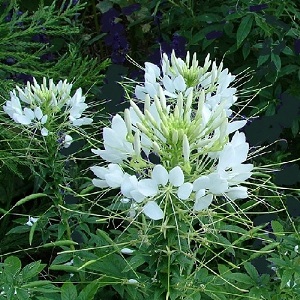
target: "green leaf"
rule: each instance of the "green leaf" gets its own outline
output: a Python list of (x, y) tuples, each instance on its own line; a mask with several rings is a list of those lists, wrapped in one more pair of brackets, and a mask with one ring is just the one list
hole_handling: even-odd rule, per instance
[(226, 274), (226, 279), (231, 279), (236, 281), (237, 282), (243, 283), (247, 285), (247, 286), (252, 284), (251, 279), (247, 274), (239, 273), (232, 273), (227, 275)]
[(77, 272), (78, 272), (78, 268), (73, 266), (67, 265), (52, 265), (48, 268), (51, 270), (60, 271), (64, 271), (72, 273)]
[(280, 56), (273, 53), (271, 53), (271, 61), (274, 62), (274, 63), (276, 67), (277, 71), (280, 71), (281, 67), (281, 61)]
[(77, 295), (77, 291), (75, 286), (70, 282), (66, 282), (62, 285), (61, 290), (61, 300), (67, 300), (76, 299)]
[(283, 276), (282, 274), (280, 288), (282, 289), (286, 287), (287, 286), (287, 282), (291, 280), (294, 273), (294, 270), (292, 269), (287, 269), (283, 271)]
[(41, 264), (41, 261), (35, 261), (25, 266), (22, 270), (22, 277), (24, 281), (26, 281), (36, 276), (43, 270), (46, 265), (47, 264)]
[(21, 262), (19, 258), (15, 256), (8, 256), (10, 257), (6, 258), (4, 262), (5, 266), (5, 272), (7, 272), (11, 274), (16, 275), (21, 269)]
[(253, 21), (253, 17), (252, 14), (249, 14), (243, 18), (239, 27), (237, 31), (237, 47), (239, 47), (248, 35), (250, 33), (252, 26)]
[(135, 269), (145, 263), (145, 258), (143, 256), (139, 255), (136, 255), (134, 256), (128, 260), (128, 264), (123, 271), (123, 272), (127, 272), (133, 269)]
[(247, 262), (244, 265), (245, 269), (251, 278), (256, 282), (258, 280), (259, 276), (259, 275), (256, 269), (251, 263)]
[(261, 66), (263, 64), (269, 59), (270, 55), (263, 55), (259, 56), (258, 60), (257, 67)]
[(38, 220), (35, 222), (34, 222), (30, 229), (29, 236), (29, 244), (31, 247), (32, 243), (32, 242), (35, 230), (37, 226)]
[(249, 43), (245, 43), (242, 48), (242, 51), (244, 60), (249, 56), (251, 48)]
[(271, 32), (270, 27), (266, 22), (262, 21), (262, 18), (256, 15), (255, 14), (255, 19), (256, 25), (260, 27), (264, 32), (266, 35), (270, 36)]
[(290, 65), (287, 65), (281, 68), (279, 76), (281, 77), (282, 76), (290, 74), (298, 70), (300, 68), (296, 65), (288, 64)]
[(299, 120), (295, 119), (294, 119), (292, 123), (292, 125), (291, 130), (294, 137), (296, 137), (296, 136), (299, 132)]
[(272, 228), (275, 234), (282, 233), (284, 232), (282, 224), (279, 221), (273, 220), (272, 219), (271, 224)]
[(98, 289), (98, 285), (97, 281), (94, 281), (89, 284), (81, 291), (79, 295), (76, 299), (77, 300), (81, 300), (94, 299), (94, 295), (95, 295)]

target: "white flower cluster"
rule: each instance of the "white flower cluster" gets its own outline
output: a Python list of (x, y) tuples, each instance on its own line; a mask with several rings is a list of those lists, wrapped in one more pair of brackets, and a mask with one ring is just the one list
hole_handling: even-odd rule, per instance
[[(120, 189), (121, 201), (130, 205), (129, 216), (134, 217), (137, 210), (141, 210), (146, 216), (153, 220), (159, 220), (164, 218), (168, 210), (168, 203), (186, 210), (200, 211), (209, 208), (214, 198), (221, 196), (230, 201), (249, 197), (247, 187), (240, 185), (251, 176), (253, 164), (243, 164), (247, 159), (249, 148), (244, 133), (237, 131), (245, 125), (246, 121), (229, 121), (228, 116), (233, 112), (229, 109), (236, 100), (235, 89), (228, 87), (234, 77), (214, 63), (210, 72), (207, 71), (211, 63), (207, 57), (203, 68), (199, 67), (194, 54), (191, 68), (189, 64), (189, 53), (185, 63), (173, 54), (170, 63), (165, 55), (162, 66), (162, 71), (155, 65), (146, 62), (145, 85), (136, 87), (136, 96), (143, 99), (143, 108), (139, 108), (139, 102), (130, 100), (130, 108), (124, 111), (124, 118), (117, 114), (112, 120), (111, 127), (103, 128), (104, 149), (92, 149), (93, 153), (100, 155), (105, 161), (109, 163), (107, 167), (94, 166), (90, 168), (97, 177), (92, 181), (96, 187)], [(151, 162), (151, 155), (158, 156), (160, 163), (156, 164)], [(234, 133), (230, 140), (230, 133)]]
[[(77, 89), (73, 96), (70, 95), (72, 86), (73, 85), (66, 82), (68, 81), (59, 81), (57, 85), (54, 84), (52, 79), (50, 79), (48, 85), (46, 78), (43, 78), (43, 82), (40, 86), (34, 77), (33, 80), (33, 84), (27, 83), (27, 86), (23, 89), (17, 86), (16, 89), (10, 92), (10, 100), (7, 100), (3, 108), (3, 109), (15, 122), (31, 128), (38, 128), (43, 136), (48, 136), (53, 120), (63, 117), (63, 121), (70, 126), (80, 126), (90, 124), (93, 120), (89, 118), (81, 116), (88, 106), (85, 102), (85, 98), (82, 94), (81, 88)], [(66, 135), (66, 141), (65, 146), (70, 146), (70, 135)]]

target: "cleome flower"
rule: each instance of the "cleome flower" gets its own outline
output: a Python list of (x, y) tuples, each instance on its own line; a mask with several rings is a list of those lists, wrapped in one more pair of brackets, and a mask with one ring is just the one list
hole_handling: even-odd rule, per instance
[[(120, 113), (113, 117), (111, 126), (103, 128), (103, 139), (104, 149), (92, 149), (93, 153), (100, 155), (103, 160), (107, 162), (106, 166), (94, 166), (90, 168), (96, 177), (92, 181), (95, 187), (118, 189), (121, 203), (127, 207), (128, 216), (132, 218), (142, 213), (150, 219), (155, 221), (167, 218), (176, 211), (180, 212), (185, 211), (195, 214), (210, 207), (214, 200), (222, 199), (229, 202), (248, 197), (248, 189), (242, 184), (252, 176), (253, 164), (246, 164), (249, 148), (244, 133), (237, 131), (246, 124), (245, 120), (231, 121), (236, 118), (230, 118), (231, 108), (236, 100), (235, 89), (228, 87), (235, 77), (213, 63), (211, 71), (207, 71), (211, 64), (208, 55), (203, 67), (199, 67), (195, 54), (190, 65), (189, 53), (185, 62), (172, 53), (171, 60), (164, 56), (162, 68), (146, 62), (145, 85), (136, 87), (136, 97), (143, 100), (142, 104), (139, 99), (130, 99), (130, 107), (124, 111), (123, 117)], [(154, 163), (153, 156), (159, 161)]]
[[(10, 92), (10, 100), (7, 100), (2, 109), (17, 123), (27, 127), (39, 129), (43, 136), (47, 136), (52, 129), (53, 122), (63, 123), (67, 126), (73, 126), (77, 127), (89, 124), (93, 121), (91, 118), (81, 116), (88, 106), (85, 102), (85, 98), (82, 94), (82, 90), (78, 88), (73, 96), (70, 95), (72, 86), (66, 80), (60, 81), (55, 85), (51, 78), (47, 84), (46, 78), (43, 78), (43, 82), (40, 86), (34, 77), (33, 79), (33, 84), (28, 83), (24, 88), (16, 87), (16, 89)], [(68, 135), (64, 145), (68, 147), (72, 141), (71, 137)]]

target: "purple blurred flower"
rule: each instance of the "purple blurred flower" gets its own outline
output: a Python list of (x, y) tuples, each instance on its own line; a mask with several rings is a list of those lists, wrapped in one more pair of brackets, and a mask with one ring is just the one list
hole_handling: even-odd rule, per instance
[(294, 50), (296, 55), (299, 55), (300, 53), (300, 39), (296, 39), (294, 42)]
[(15, 79), (21, 81), (25, 84), (29, 81), (32, 85), (33, 83), (33, 76), (31, 75), (20, 73), (18, 74), (16, 74), (13, 79)]
[(216, 39), (222, 36), (223, 34), (223, 32), (221, 31), (212, 31), (207, 34), (206, 35), (206, 39), (209, 40)]
[(105, 40), (106, 45), (110, 46), (114, 49), (112, 50), (116, 50), (120, 48), (126, 48), (126, 47), (128, 44), (126, 37), (119, 33), (120, 32), (117, 32), (113, 33), (109, 34), (111, 35), (106, 36), (104, 40)]
[(120, 64), (124, 63), (126, 58), (126, 54), (128, 53), (128, 47), (126, 48), (121, 48), (117, 49), (112, 52), (111, 59), (113, 63)]
[(154, 17), (154, 20), (153, 21), (155, 25), (159, 25), (163, 15), (161, 11), (158, 11)]
[(257, 12), (262, 10), (268, 8), (268, 4), (259, 4), (261, 5), (257, 5), (249, 6), (249, 11), (252, 12)]
[(54, 54), (50, 52), (51, 53), (46, 53), (41, 56), (40, 59), (45, 62), (48, 61), (53, 61), (55, 60), (55, 56)]
[(116, 25), (115, 20), (120, 14), (116, 9), (112, 8), (110, 9), (102, 15), (101, 20), (102, 28), (101, 28), (103, 32), (110, 32), (112, 27), (115, 25)]
[(32, 37), (32, 41), (40, 43), (42, 43), (46, 44), (50, 42), (50, 41), (49, 37), (46, 34), (42, 33), (38, 33), (40, 34), (36, 34)]
[(171, 48), (174, 49), (175, 53), (177, 57), (181, 57), (182, 58), (186, 56), (186, 48), (185, 50), (186, 44), (186, 39), (178, 34), (179, 33), (175, 33), (173, 36), (173, 39), (171, 43)]
[(122, 8), (122, 13), (125, 15), (129, 15), (136, 11), (140, 10), (141, 6), (140, 4), (136, 3), (131, 5), (130, 5), (126, 7)]
[(151, 55), (150, 55), (148, 60), (157, 65), (161, 64), (161, 60), (163, 52), (164, 53), (166, 53), (169, 58), (171, 57), (171, 53), (173, 49), (174, 50), (177, 57), (181, 57), (182, 58), (186, 56), (186, 52), (185, 48), (186, 44), (186, 39), (178, 34), (179, 33), (175, 33), (171, 42), (172, 43), (168, 43), (165, 41), (158, 41), (160, 48), (155, 49)]
[(12, 65), (16, 63), (15, 59), (10, 57), (6, 59), (5, 62), (7, 65)]

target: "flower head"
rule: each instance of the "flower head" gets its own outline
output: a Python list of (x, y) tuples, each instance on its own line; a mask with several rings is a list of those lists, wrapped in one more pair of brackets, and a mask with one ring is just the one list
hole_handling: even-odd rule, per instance
[[(76, 90), (75, 94), (71, 96), (71, 92), (72, 84), (67, 83), (67, 81), (60, 81), (55, 85), (51, 78), (48, 83), (45, 77), (43, 79), (43, 83), (39, 85), (34, 77), (33, 80), (33, 84), (28, 83), (23, 89), (18, 86), (14, 90), (10, 92), (10, 100), (7, 100), (2, 109), (17, 123), (30, 128), (38, 128), (43, 136), (47, 136), (52, 126), (52, 122), (61, 122), (67, 126), (73, 126), (77, 127), (89, 124), (93, 121), (91, 118), (81, 116), (88, 106), (85, 102), (85, 98), (82, 94), (82, 90), (80, 88)], [(68, 134), (65, 146), (69, 146), (71, 142), (70, 136)]]
[[(253, 164), (245, 164), (250, 149), (243, 133), (237, 131), (247, 123), (243, 120), (230, 122), (231, 107), (236, 100), (234, 94), (236, 89), (229, 87), (234, 78), (226, 69), (222, 71), (222, 65), (218, 67), (213, 62), (211, 71), (207, 71), (211, 64), (207, 55), (203, 68), (199, 66), (195, 54), (190, 62), (189, 52), (185, 61), (176, 57), (173, 51), (170, 61), (165, 54), (161, 68), (151, 63), (145, 63), (145, 85), (136, 87), (136, 96), (144, 101), (130, 98), (130, 108), (124, 111), (124, 117), (118, 114), (112, 120), (111, 126), (103, 128), (104, 149), (93, 149), (94, 154), (98, 154), (109, 163), (107, 167), (90, 167), (98, 178), (93, 179), (94, 186), (119, 189), (121, 202), (128, 207), (128, 215), (132, 218), (142, 213), (152, 220), (161, 220), (174, 209), (197, 212), (208, 208), (216, 198), (221, 197), (231, 201), (248, 197), (247, 188), (242, 185), (252, 174)], [(151, 154), (158, 156), (160, 164), (152, 163)]]

